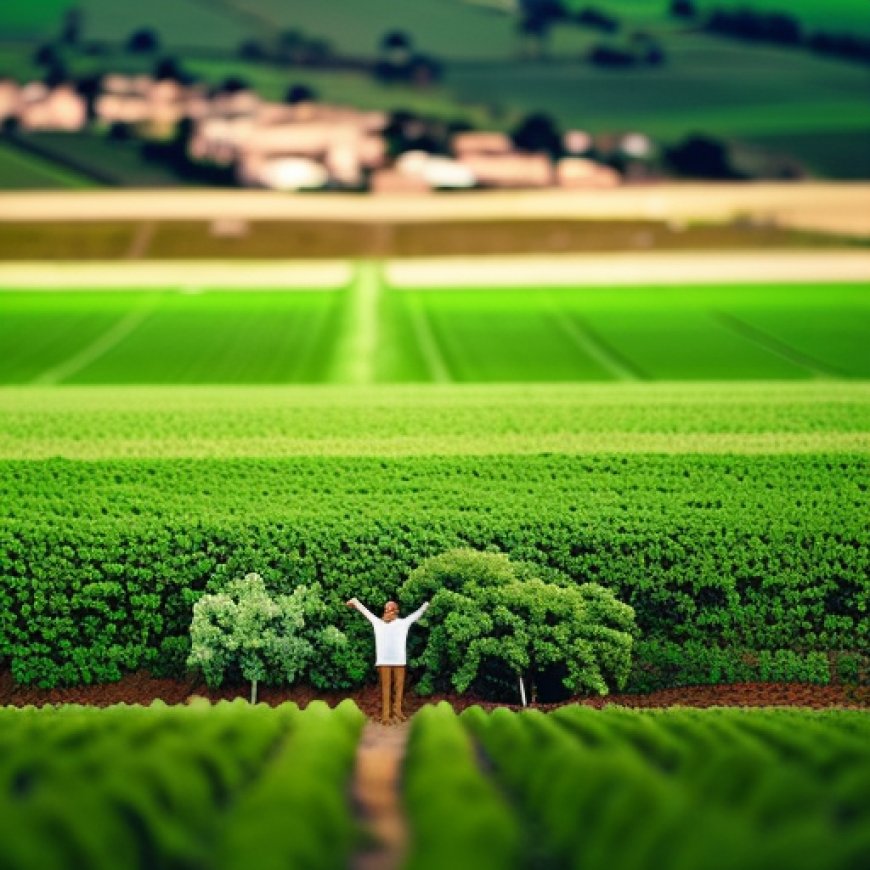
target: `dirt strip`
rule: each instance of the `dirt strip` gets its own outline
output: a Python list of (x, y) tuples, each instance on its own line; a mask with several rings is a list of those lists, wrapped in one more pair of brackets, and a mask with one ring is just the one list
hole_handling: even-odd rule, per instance
[[(870, 686), (851, 686), (835, 684), (822, 686), (800, 683), (740, 683), (733, 684), (681, 687), (642, 694), (615, 693), (604, 697), (592, 696), (569, 698), (559, 704), (540, 704), (539, 709), (552, 709), (566, 703), (579, 703), (587, 706), (600, 707), (612, 704), (635, 708), (738, 706), (797, 706), (818, 709), (846, 707), (870, 709)], [(158, 699), (168, 704), (182, 704), (192, 696), (206, 697), (212, 702), (249, 696), (248, 684), (210, 689), (198, 678), (186, 679), (157, 678), (144, 671), (125, 675), (116, 683), (48, 689), (16, 684), (9, 669), (0, 670), (0, 705), (18, 706), (56, 704), (80, 704), (103, 706), (122, 703), (147, 705)], [(380, 688), (373, 683), (356, 689), (341, 691), (324, 691), (301, 685), (288, 686), (261, 686), (258, 695), (260, 702), (275, 705), (289, 701), (304, 707), (316, 699), (325, 700), (331, 707), (350, 697), (372, 721), (380, 715)], [(426, 705), (446, 701), (458, 711), (477, 704), (488, 710), (501, 707), (517, 710), (519, 704), (497, 703), (482, 699), (470, 693), (419, 696), (409, 683), (405, 698), (405, 711), (409, 717)]]
[(407, 722), (396, 726), (387, 726), (374, 722), (367, 722), (358, 747), (352, 794), (359, 818), (371, 840), (363, 844), (363, 848), (354, 857), (351, 865), (354, 870), (395, 870), (403, 865), (407, 847), (407, 827), (401, 804), (401, 773), (410, 726)]
[(727, 221), (739, 218), (847, 234), (870, 235), (870, 183), (678, 183), (629, 185), (611, 190), (475, 191), (469, 193), (361, 196), (357, 194), (305, 195), (246, 190), (158, 191), (131, 190), (0, 193), (0, 220), (138, 220), (287, 219), (306, 220), (419, 221), (494, 219), (509, 216), (530, 219), (564, 218), (577, 219), (652, 219), (672, 221)]

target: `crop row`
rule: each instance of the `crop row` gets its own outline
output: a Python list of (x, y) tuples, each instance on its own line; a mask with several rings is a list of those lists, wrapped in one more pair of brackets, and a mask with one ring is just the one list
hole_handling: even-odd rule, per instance
[(156, 702), (152, 707), (0, 709), (0, 866), (14, 870), (135, 867), (247, 868), (255, 855), (261, 866), (293, 866), (344, 867), (355, 840), (355, 826), (343, 797), (363, 716), (349, 701), (333, 711), (317, 702), (302, 712), (289, 703), (274, 709), (237, 702), (172, 708)]
[[(466, 710), (459, 721), (445, 704), (414, 720), (406, 768), (412, 843), (426, 853), (414, 866), (451, 866), (501, 868), (529, 866), (577, 868), (629, 867), (640, 868), (714, 867), (721, 868), (846, 868), (863, 866), (869, 857), (867, 831), (870, 820), (870, 720), (864, 713), (732, 710), (637, 712), (616, 708), (601, 711), (568, 706), (554, 713)], [(474, 799), (462, 802), (460, 825), (449, 825), (444, 795), (428, 804), (421, 799), (427, 782), (435, 786), (452, 784)], [(438, 820), (442, 825), (440, 839), (432, 829)]]
[(431, 387), (425, 391), (399, 387), (349, 391), (341, 388), (130, 388), (0, 389), (0, 457), (28, 459), (62, 456), (96, 460), (117, 457), (189, 457), (321, 455), (439, 455), (560, 452), (692, 452), (700, 444), (720, 452), (745, 450), (775, 452), (816, 449), (837, 437), (865, 438), (870, 428), (870, 390), (862, 383), (816, 382), (795, 384), (654, 384)]
[(371, 632), (340, 605), (352, 594), (375, 606), (392, 596), (421, 560), (454, 547), (495, 548), (538, 566), (544, 580), (598, 581), (635, 609), (641, 633), (631, 685), (635, 688), (757, 678), (828, 681), (828, 653), (840, 653), (841, 677), (858, 679), (868, 624), (867, 458), (862, 454), (802, 456), (537, 456), (283, 459), (0, 462), (0, 498), (8, 514), (0, 533), (0, 658), (9, 660), (16, 680), (47, 685), (114, 680), (127, 670), (146, 666), (160, 673), (178, 672), (187, 656), (192, 605), (201, 595), (256, 570), (273, 590), (287, 592), (299, 584), (317, 585), (351, 643), (323, 664), (339, 686), (357, 683), (369, 672)]

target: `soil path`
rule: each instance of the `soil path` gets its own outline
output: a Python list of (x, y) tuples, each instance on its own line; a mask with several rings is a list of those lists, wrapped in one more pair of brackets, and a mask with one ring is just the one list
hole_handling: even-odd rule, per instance
[(431, 194), (383, 196), (361, 196), (357, 193), (310, 196), (251, 190), (149, 191), (127, 190), (12, 192), (0, 194), (0, 221), (51, 220), (210, 220), (217, 217), (253, 220), (308, 219), (383, 221), (420, 221), (489, 219), (515, 215), (527, 218), (614, 219), (651, 219), (675, 221), (726, 221), (741, 217), (795, 227), (861, 235), (870, 235), (870, 183), (692, 183), (682, 182), (647, 185), (627, 185), (611, 190), (477, 191), (440, 196)]
[(355, 857), (351, 864), (352, 870), (393, 870), (402, 866), (406, 850), (407, 837), (406, 824), (400, 801), (400, 782), (402, 765), (410, 726), (407, 722), (398, 726), (387, 726), (371, 721), (365, 725), (358, 748), (353, 784), (353, 798), (361, 820), (372, 839)]

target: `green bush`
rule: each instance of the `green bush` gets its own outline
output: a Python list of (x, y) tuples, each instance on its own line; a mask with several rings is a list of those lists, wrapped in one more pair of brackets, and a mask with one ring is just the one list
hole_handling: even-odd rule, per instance
[(424, 561), (403, 584), (400, 597), (404, 602), (431, 600), (432, 605), (427, 613), (428, 639), (416, 662), (424, 668), (418, 688), (423, 693), (450, 686), (461, 693), (470, 687), (504, 698), (516, 696), (518, 678), (526, 680), (535, 701), (541, 680), (559, 681), (568, 692), (607, 694), (611, 685), (621, 689), (628, 678), (635, 625), (633, 609), (617, 601), (611, 592), (596, 584), (574, 584), (565, 576), (559, 584), (539, 579), (540, 568), (529, 563), (513, 563), (505, 554), (467, 549), (452, 550)]
[(250, 573), (240, 580), (231, 581), (222, 592), (202, 596), (194, 605), (191, 627), (191, 651), (186, 664), (201, 669), (209, 686), (220, 686), (228, 672), (238, 670), (252, 685), (250, 702), (255, 703), (257, 683), (278, 678), (291, 685), (315, 659), (346, 645), (346, 637), (335, 626), (323, 625), (325, 610), (318, 590), (299, 585), (290, 595), (269, 596), (261, 575)]

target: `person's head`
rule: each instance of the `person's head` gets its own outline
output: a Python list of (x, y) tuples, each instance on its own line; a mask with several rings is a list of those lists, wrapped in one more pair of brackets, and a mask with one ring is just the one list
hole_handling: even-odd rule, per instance
[(385, 603), (383, 619), (387, 622), (394, 620), (399, 616), (399, 605), (394, 601), (390, 600)]

